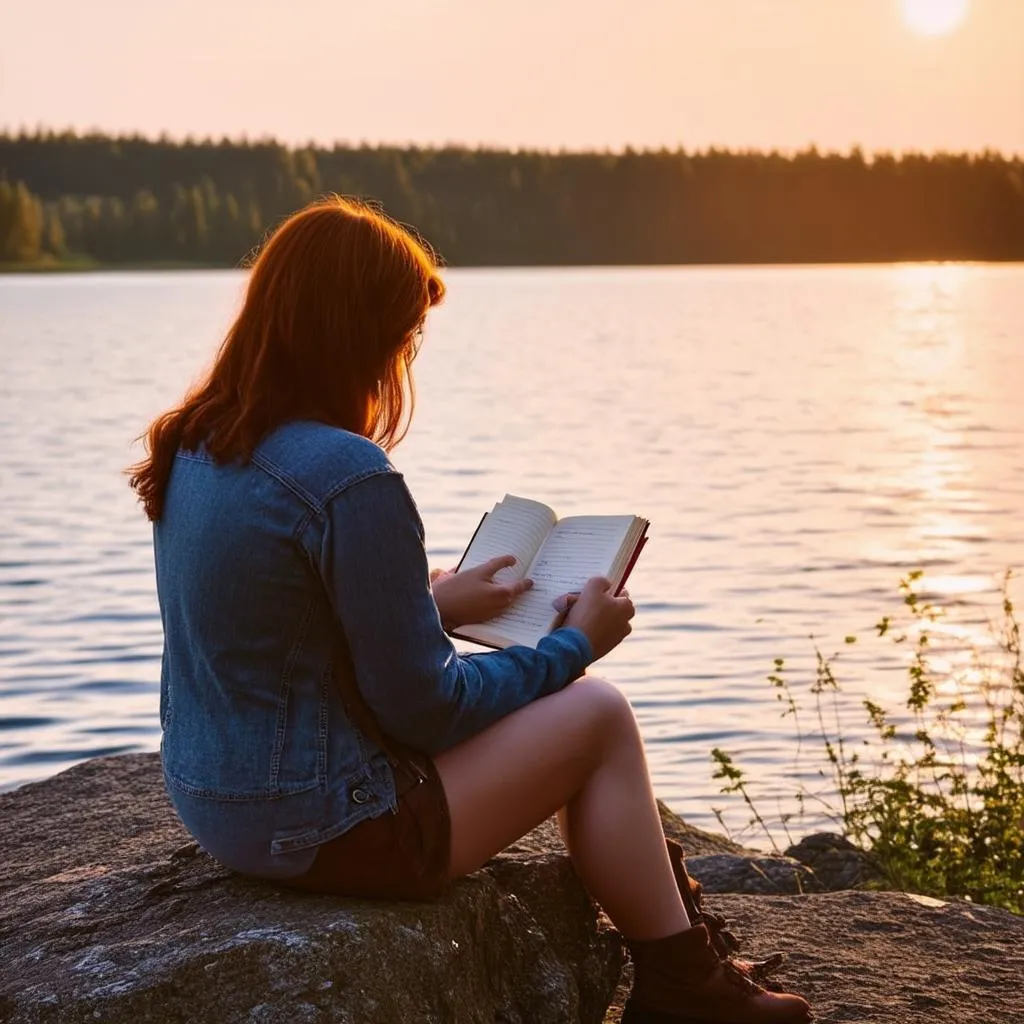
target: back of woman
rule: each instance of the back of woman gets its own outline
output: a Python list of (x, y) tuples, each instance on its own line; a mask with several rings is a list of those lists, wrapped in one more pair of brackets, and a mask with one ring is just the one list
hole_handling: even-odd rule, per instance
[(161, 692), (162, 758), (168, 790), (181, 816), (202, 839), (209, 852), (240, 871), (264, 877), (288, 877), (309, 869), (316, 847), (394, 800), (384, 753), (355, 732), (334, 679), (339, 670), (338, 623), (320, 563), (332, 527), (327, 500), (355, 481), (393, 470), (382, 451), (366, 439), (322, 424), (300, 421), (279, 427), (258, 445), (248, 462), (219, 465), (204, 448), (176, 453), (162, 515), (154, 530), (158, 586), (165, 639)]
[(168, 792), (184, 824), (208, 853), (240, 872), (316, 892), (375, 898), (432, 899), (549, 816), (557, 814), (562, 837), (582, 881), (626, 937), (635, 964), (635, 983), (622, 1024), (803, 1024), (810, 1016), (804, 999), (763, 989), (756, 981), (766, 965), (734, 958), (720, 918), (706, 914), (678, 847), (664, 840), (637, 723), (620, 690), (585, 671), (631, 632), (634, 604), (600, 577), (556, 601), (561, 622), (534, 647), (514, 646), (484, 654), (460, 655), (447, 633), (501, 614), (532, 584), (526, 579), (506, 584), (495, 574), (516, 560), (504, 555), (467, 571), (430, 573), (417, 507), (388, 455), (404, 434), (412, 409), (412, 367), (428, 312), (445, 294), (435, 259), (427, 246), (373, 208), (335, 197), (312, 204), (281, 224), (253, 264), (244, 303), (209, 372), (178, 406), (154, 420), (147, 434), (147, 457), (132, 470), (132, 482), (154, 527), (158, 592), (165, 634), (161, 687), (162, 760)]

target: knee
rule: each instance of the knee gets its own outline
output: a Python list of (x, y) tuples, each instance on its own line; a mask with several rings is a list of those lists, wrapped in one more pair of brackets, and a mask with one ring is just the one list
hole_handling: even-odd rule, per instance
[(583, 713), (588, 723), (602, 737), (616, 736), (625, 733), (632, 735), (637, 734), (637, 727), (632, 708), (624, 694), (616, 686), (601, 678), (590, 676), (585, 676), (572, 684), (583, 709)]

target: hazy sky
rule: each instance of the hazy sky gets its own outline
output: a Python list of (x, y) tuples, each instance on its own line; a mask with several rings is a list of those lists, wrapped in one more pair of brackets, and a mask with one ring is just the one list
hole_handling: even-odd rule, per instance
[(902, 0), (359, 0), (88, 0), (11, 3), (0, 39), (0, 127), (49, 126), (199, 135), (273, 135), (289, 141), (455, 142), (539, 147), (709, 146), (798, 148), (813, 142), (824, 148), (1000, 149), (1024, 154), (1024, 0), (973, 0), (962, 27), (942, 38), (914, 34), (902, 16)]

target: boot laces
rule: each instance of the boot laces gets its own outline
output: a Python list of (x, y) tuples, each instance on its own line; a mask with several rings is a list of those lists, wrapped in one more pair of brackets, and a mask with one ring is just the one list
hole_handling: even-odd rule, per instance
[(728, 949), (734, 952), (739, 949), (740, 943), (736, 936), (728, 927), (728, 922), (723, 916), (707, 911), (701, 911), (701, 919), (711, 933), (721, 938)]
[(752, 996), (764, 991), (759, 985), (754, 982), (745, 970), (731, 960), (720, 961), (727, 982), (747, 995)]

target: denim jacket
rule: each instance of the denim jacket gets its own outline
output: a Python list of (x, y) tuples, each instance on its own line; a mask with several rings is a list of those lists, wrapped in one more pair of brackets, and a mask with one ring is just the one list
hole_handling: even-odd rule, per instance
[(533, 649), (520, 647), (484, 654), (459, 655), (443, 630), (430, 588), (421, 521), (402, 478), (379, 447), (362, 437), (318, 423), (294, 422), (271, 432), (246, 464), (217, 465), (204, 450), (178, 452), (170, 477), (164, 511), (154, 530), (157, 586), (164, 632), (160, 706), (162, 763), (168, 792), (185, 826), (213, 857), (243, 873), (269, 878), (299, 875), (311, 865), (316, 847), (363, 820), (396, 809), (390, 759), (350, 717), (335, 678), (338, 640), (347, 641), (358, 689), (385, 733), (402, 744), (432, 755), (458, 744), (531, 701), (560, 689), (581, 674), (593, 655), (587, 636), (573, 628), (558, 629)]

